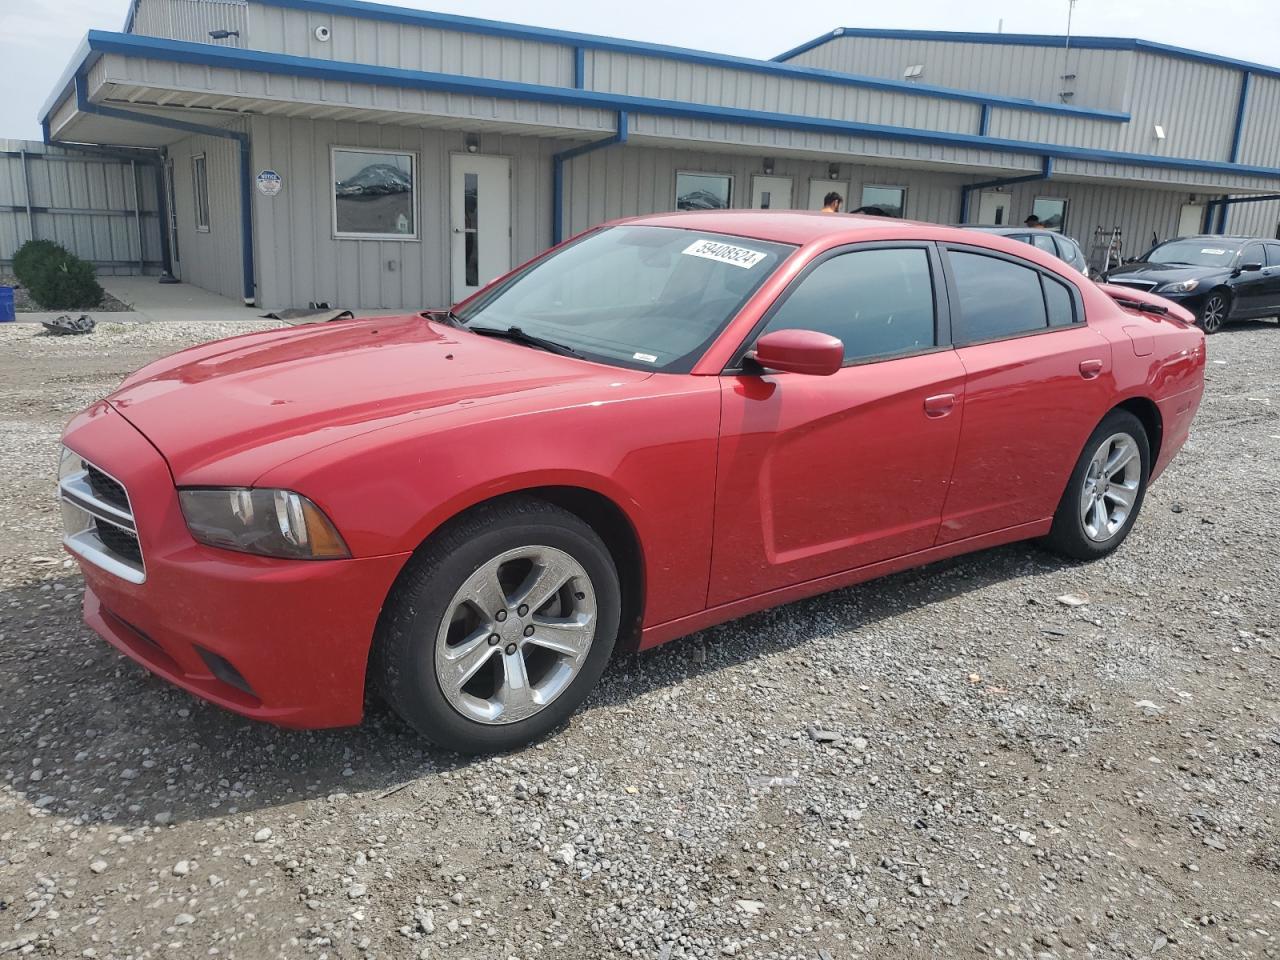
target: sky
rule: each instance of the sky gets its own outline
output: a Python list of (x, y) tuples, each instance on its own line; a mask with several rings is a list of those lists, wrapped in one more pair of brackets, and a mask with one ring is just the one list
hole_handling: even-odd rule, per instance
[[(555, 3), (531, 3), (526, 0), (382, 0), (396, 5), (681, 46), (766, 59), (839, 26), (1048, 33), (1065, 33), (1069, 0), (912, 0), (908, 3), (875, 3), (864, 0), (795, 0), (785, 3), (746, 0), (730, 6), (720, 3), (696, 4), (683, 0), (645, 0), (641, 3), (612, 3), (599, 0), (559, 0)], [(121, 30), (129, 0), (0, 0), (0, 138), (40, 139), (38, 113), (88, 29)], [(1275, 0), (1078, 0), (1073, 14), (1073, 34), (1137, 37), (1280, 66), (1280, 3)]]

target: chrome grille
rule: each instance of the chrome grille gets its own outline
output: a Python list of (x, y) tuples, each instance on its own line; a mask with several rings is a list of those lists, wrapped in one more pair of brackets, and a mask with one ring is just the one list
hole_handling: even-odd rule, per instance
[(126, 488), (117, 479), (64, 447), (59, 472), (59, 488), (64, 530), (63, 542), (72, 553), (132, 583), (144, 583), (145, 567), (135, 521)]
[(1146, 291), (1151, 291), (1157, 286), (1157, 282), (1140, 280), (1131, 280), (1118, 277), (1109, 279), (1105, 282), (1115, 285), (1123, 286)]

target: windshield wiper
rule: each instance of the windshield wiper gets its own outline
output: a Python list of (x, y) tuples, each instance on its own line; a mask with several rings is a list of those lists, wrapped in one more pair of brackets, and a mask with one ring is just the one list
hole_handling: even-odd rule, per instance
[(468, 325), (464, 328), (480, 335), (504, 339), (530, 346), (536, 347), (559, 355), (577, 357), (582, 356), (579, 352), (566, 345), (528, 333), (518, 326), (511, 326), (503, 328)]

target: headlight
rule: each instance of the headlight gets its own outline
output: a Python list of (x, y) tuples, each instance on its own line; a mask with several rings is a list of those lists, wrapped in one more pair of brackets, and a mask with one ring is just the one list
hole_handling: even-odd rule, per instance
[(197, 541), (215, 547), (272, 557), (291, 559), (328, 559), (350, 557), (350, 552), (336, 529), (319, 508), (306, 497), (288, 490), (245, 488), (180, 489), (178, 498), (190, 532)]
[(1187, 280), (1166, 284), (1160, 288), (1160, 292), (1165, 292), (1184, 293), (1192, 291), (1198, 286), (1200, 280), (1194, 279)]

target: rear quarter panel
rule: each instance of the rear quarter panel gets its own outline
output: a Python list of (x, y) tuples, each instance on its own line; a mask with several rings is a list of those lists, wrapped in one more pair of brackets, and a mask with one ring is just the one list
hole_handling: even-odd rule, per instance
[[(1087, 304), (1092, 325), (1113, 343), (1114, 372), (1118, 403), (1135, 398), (1149, 399), (1155, 403), (1160, 414), (1161, 432), (1158, 454), (1152, 466), (1151, 479), (1157, 479), (1185, 443), (1203, 395), (1206, 358), (1205, 336), (1187, 310), (1160, 297), (1128, 289), (1095, 285), (1089, 293), (1094, 303)], [(1108, 289), (1123, 297), (1151, 302), (1169, 310), (1165, 316), (1125, 307), (1110, 298)]]

